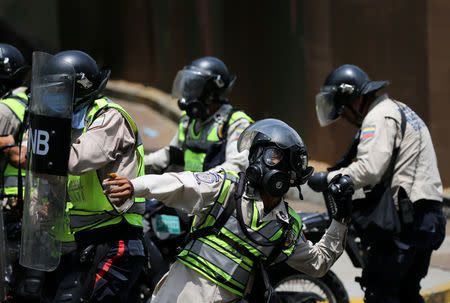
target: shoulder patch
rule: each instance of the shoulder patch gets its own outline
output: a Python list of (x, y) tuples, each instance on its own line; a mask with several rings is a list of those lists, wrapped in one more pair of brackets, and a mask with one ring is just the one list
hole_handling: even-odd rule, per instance
[(286, 232), (286, 237), (284, 245), (286, 249), (287, 248), (294, 244), (296, 239), (296, 235), (294, 230), (292, 229), (290, 229), (290, 230)]
[(374, 125), (369, 125), (362, 129), (361, 136), (363, 138), (369, 138), (374, 136), (376, 130), (376, 126)]
[(198, 184), (205, 183), (210, 184), (215, 183), (220, 181), (221, 179), (218, 174), (210, 172), (200, 172), (196, 173), (193, 173), (195, 178), (196, 179)]
[(90, 129), (102, 127), (105, 119), (105, 114), (102, 114), (102, 115), (96, 118), (91, 124), (88, 129), (90, 130)]
[(244, 129), (240, 128), (238, 129), (236, 129), (235, 132), (236, 139), (240, 139), (239, 138), (242, 133)]

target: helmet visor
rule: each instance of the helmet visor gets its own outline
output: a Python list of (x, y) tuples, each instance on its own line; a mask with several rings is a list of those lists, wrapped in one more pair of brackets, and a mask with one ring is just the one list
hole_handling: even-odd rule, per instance
[(287, 149), (296, 146), (303, 147), (303, 142), (297, 132), (285, 123), (279, 120), (273, 119), (265, 119), (256, 122), (247, 127), (240, 136), (238, 140), (238, 151), (241, 152), (245, 150), (250, 150), (251, 146), (259, 142), (264, 143), (271, 143), (282, 149)]
[(205, 87), (207, 83), (211, 78), (211, 75), (206, 75), (199, 70), (189, 69), (183, 69), (178, 72), (173, 83), (172, 90), (172, 98), (177, 99), (181, 99), (183, 98), (187, 100), (196, 99), (202, 96)]
[(316, 110), (317, 116), (319, 123), (322, 127), (326, 126), (334, 122), (340, 118), (339, 114), (334, 103), (335, 91), (322, 91), (315, 96), (316, 101)]

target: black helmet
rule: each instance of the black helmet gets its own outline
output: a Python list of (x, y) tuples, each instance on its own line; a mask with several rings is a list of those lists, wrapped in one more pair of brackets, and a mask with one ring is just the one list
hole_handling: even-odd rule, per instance
[(308, 156), (306, 147), (298, 133), (288, 125), (280, 120), (272, 119), (265, 119), (256, 122), (245, 129), (240, 136), (238, 142), (238, 152), (249, 150), (249, 166), (246, 171), (246, 177), (251, 185), (256, 186), (262, 185), (266, 191), (273, 196), (281, 196), (287, 192), (289, 187), (296, 186), (300, 189), (299, 185), (304, 184), (312, 174), (314, 169), (308, 165)]
[(366, 95), (377, 91), (388, 85), (389, 81), (371, 81), (367, 74), (357, 66), (346, 64), (337, 68), (328, 75), (321, 89), (320, 93), (316, 95), (316, 107), (319, 123), (323, 126), (329, 125), (340, 117), (342, 107), (347, 105), (354, 99), (362, 95)]
[(193, 61), (178, 72), (173, 84), (172, 91), (172, 97), (178, 100), (178, 104), (181, 109), (187, 111), (188, 116), (195, 118), (202, 117), (206, 112), (207, 107), (204, 105), (215, 102), (225, 102), (218, 97), (231, 89), (236, 79), (236, 76), (230, 75), (226, 66), (222, 61), (214, 57), (203, 57)]
[(50, 63), (54, 68), (63, 68), (64, 65), (68, 63), (72, 65), (76, 74), (75, 97), (75, 107), (89, 101), (103, 90), (110, 76), (110, 70), (99, 70), (99, 69), (94, 59), (84, 52), (77, 50), (69, 50), (67, 51), (63, 51), (55, 54)]
[(26, 77), (30, 67), (26, 63), (24, 58), (22, 54), (18, 49), (11, 45), (3, 43), (0, 43), (0, 95), (2, 95), (8, 90), (13, 89), (22, 85)]

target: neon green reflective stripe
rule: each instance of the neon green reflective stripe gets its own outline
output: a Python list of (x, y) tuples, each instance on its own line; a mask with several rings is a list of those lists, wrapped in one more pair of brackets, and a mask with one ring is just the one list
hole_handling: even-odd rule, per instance
[[(204, 242), (212, 247), (217, 250), (226, 255), (231, 259), (233, 260), (241, 266), (246, 270), (250, 272), (253, 265), (253, 261), (249, 258), (246, 256), (241, 255), (241, 254), (224, 241), (214, 236), (208, 236), (205, 238), (198, 238), (203, 242)], [(233, 254), (229, 253), (228, 251), (235, 253)], [(239, 254), (239, 257), (235, 256)], [(246, 262), (244, 263), (240, 262), (242, 261)], [(226, 251), (224, 247), (228, 250)]]
[[(201, 274), (215, 283), (220, 286), (228, 290), (229, 291), (238, 295), (243, 296), (243, 292), (238, 291), (233, 288), (218, 281), (211, 277), (215, 276), (210, 270), (209, 273), (204, 272), (203, 266), (202, 269), (198, 268), (193, 264), (187, 261), (180, 258), (178, 258), (179, 261), (190, 268), (191, 268)], [(196, 260), (189, 257), (187, 257), (191, 260)]]
[(195, 134), (194, 128), (194, 124), (195, 126), (196, 121), (197, 120), (193, 119), (190, 125), (190, 131), (191, 135), (194, 139), (198, 139), (200, 137), (201, 133), (201, 131), (197, 134)]
[(271, 222), (269, 221), (262, 222), (259, 226), (258, 224), (258, 220), (259, 214), (256, 203), (255, 204), (253, 200), (253, 214), (252, 218), (251, 227), (253, 230), (259, 230), (264, 227), (268, 224)]
[(227, 171), (226, 173), (231, 175), (237, 178), (239, 178), (239, 174), (233, 171)]
[(234, 241), (240, 244), (246, 248), (251, 254), (257, 257), (261, 256), (262, 254), (261, 252), (246, 242), (241, 239), (231, 232), (226, 229), (227, 228), (223, 228), (219, 231), (222, 233), (233, 240)]
[(182, 111), (179, 122), (178, 127), (179, 133), (178, 138), (180, 142), (184, 142), (186, 138), (186, 135), (184, 131), (184, 125), (187, 120), (182, 118), (187, 118), (187, 114), (186, 111)]
[(0, 103), (2, 103), (6, 105), (11, 109), (21, 122), (23, 122), (26, 108), (25, 107), (22, 103), (17, 100), (13, 98), (8, 98), (6, 99), (0, 100)]
[[(191, 253), (188, 254), (190, 255), (186, 255), (183, 259), (178, 259), (190, 267), (196, 270), (203, 275), (218, 284), (230, 291), (239, 295), (243, 296), (243, 290), (245, 290), (245, 286), (234, 280), (226, 273), (211, 263), (196, 255)], [(235, 287), (239, 288), (240, 290), (224, 284), (213, 277), (219, 275), (224, 279)], [(182, 261), (186, 261), (192, 264), (191, 266)], [(212, 270), (207, 270), (208, 267)]]
[(66, 202), (65, 214), (64, 219), (64, 224), (63, 228), (64, 230), (60, 240), (63, 242), (73, 242), (75, 241), (74, 234), (70, 229), (70, 224), (69, 211), (73, 206), (74, 205), (70, 202)]
[(299, 215), (290, 207), (288, 207), (288, 212), (291, 217), (292, 217), (298, 222), (299, 226), (296, 226), (297, 228), (302, 226), (302, 221)]
[(185, 166), (184, 168), (186, 171), (201, 172), (203, 171), (203, 163), (206, 156), (206, 153), (196, 153), (188, 149), (184, 151), (184, 156)]
[(186, 137), (186, 136), (184, 132), (184, 121), (181, 121), (178, 126), (179, 130), (178, 140), (181, 142), (184, 142)]
[(218, 125), (215, 125), (211, 131), (209, 133), (207, 137), (207, 140), (210, 141), (218, 141), (221, 139), (218, 136)]
[(229, 123), (229, 125), (233, 124), (235, 122), (240, 119), (245, 119), (251, 123), (255, 122), (254, 121), (253, 119), (248, 116), (248, 115), (241, 111), (236, 111), (238, 112), (234, 112), (230, 118)]
[(213, 216), (209, 215), (208, 214), (204, 222), (199, 228), (203, 228), (208, 226), (212, 226), (215, 222), (216, 220)]
[(284, 230), (280, 229), (268, 240), (273, 241), (277, 239), (282, 235), (283, 231)]
[(226, 197), (229, 189), (231, 185), (231, 181), (227, 179), (226, 179), (221, 192), (218, 199), (216, 200), (219, 202), (222, 204), (223, 204)]
[(18, 96), (20, 98), (28, 101), (28, 96), (24, 93), (14, 93), (14, 95)]
[[(18, 195), (18, 187), (4, 187), (3, 190), (6, 195)], [(23, 190), (23, 195), (25, 192), (25, 188), (23, 187), (22, 186)]]

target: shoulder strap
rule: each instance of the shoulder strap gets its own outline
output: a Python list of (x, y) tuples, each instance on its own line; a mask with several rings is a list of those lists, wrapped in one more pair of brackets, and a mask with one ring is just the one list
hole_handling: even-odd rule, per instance
[[(228, 201), (227, 205), (222, 213), (216, 220), (213, 225), (203, 228), (195, 230), (189, 233), (184, 239), (182, 247), (186, 245), (192, 240), (200, 237), (204, 237), (213, 234), (218, 235), (221, 229), (225, 224), (232, 214), (235, 209), (235, 205), (234, 200), (239, 194), (235, 194), (241, 190), (239, 189), (244, 187), (241, 184), (245, 181), (244, 178), (240, 178), (238, 185), (237, 190), (234, 195), (232, 196), (233, 200)], [(233, 183), (237, 178), (228, 174), (223, 170), (224, 174), (224, 184), (226, 179), (230, 179)], [(242, 193), (240, 193), (241, 198)]]
[(222, 140), (227, 139), (227, 135), (228, 129), (231, 123), (230, 122), (232, 117), (234, 113), (241, 111), (237, 109), (233, 107), (232, 107), (228, 114), (226, 119), (223, 123), (222, 134), (222, 138), (219, 138)]

